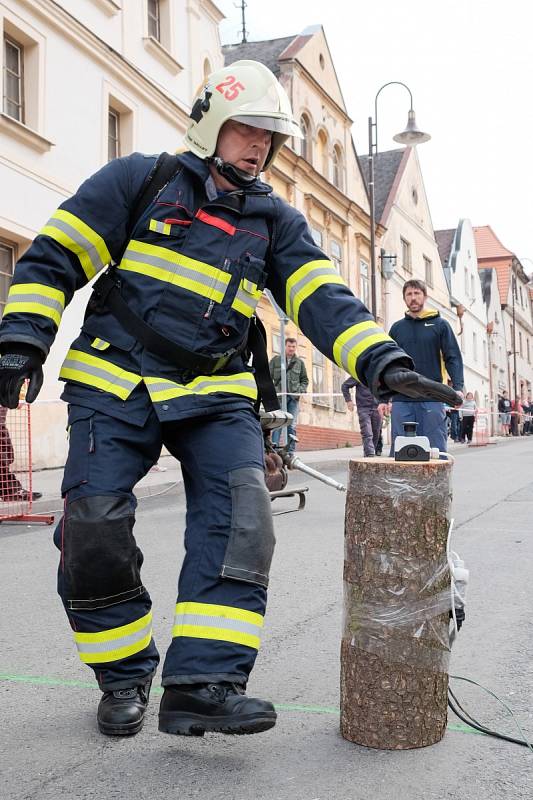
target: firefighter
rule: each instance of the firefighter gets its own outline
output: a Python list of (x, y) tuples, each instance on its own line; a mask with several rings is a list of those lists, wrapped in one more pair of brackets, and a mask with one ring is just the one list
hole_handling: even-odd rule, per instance
[(260, 643), (274, 540), (269, 497), (264, 484), (262, 433), (253, 405), (258, 390), (244, 354), (251, 318), (265, 286), (299, 329), (329, 358), (384, 397), (399, 386), (415, 395), (433, 390), (409, 369), (413, 362), (375, 322), (363, 304), (352, 295), (325, 254), (314, 243), (303, 215), (282, 201), (260, 177), (288, 138), (301, 136), (285, 92), (273, 74), (259, 62), (239, 61), (212, 74), (193, 106), (184, 153), (176, 158), (176, 171), (132, 226), (130, 218), (157, 159), (136, 153), (107, 163), (55, 212), (18, 263), (0, 328), (0, 404), (15, 407), (22, 382), (29, 378), (27, 401), (34, 401), (42, 383), (42, 366), (72, 295), (101, 271), (104, 276), (89, 305), (79, 337), (72, 343), (60, 372), (68, 408), (69, 450), (62, 486), (66, 509), (54, 536), (60, 555), (58, 586), (81, 661), (93, 669), (102, 693), (97, 712), (98, 727), (103, 734), (126, 735), (140, 731), (159, 657), (152, 633), (151, 600), (141, 578), (142, 555), (133, 535), (135, 500), (132, 489), (157, 461), (163, 444), (181, 462), (187, 503), (184, 562), (180, 573), (171, 642), (163, 666), (159, 729), (170, 734), (201, 735), (206, 731), (249, 734), (271, 729), (277, 719), (273, 704), (244, 694)]

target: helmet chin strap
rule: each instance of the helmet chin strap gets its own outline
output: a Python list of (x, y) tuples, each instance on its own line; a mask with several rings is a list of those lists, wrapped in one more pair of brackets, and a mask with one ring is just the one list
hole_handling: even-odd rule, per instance
[(219, 156), (213, 156), (206, 159), (207, 163), (212, 163), (215, 167), (218, 173), (232, 184), (240, 188), (249, 188), (256, 182), (257, 178), (254, 176), (244, 171), (239, 169), (232, 164), (224, 161)]

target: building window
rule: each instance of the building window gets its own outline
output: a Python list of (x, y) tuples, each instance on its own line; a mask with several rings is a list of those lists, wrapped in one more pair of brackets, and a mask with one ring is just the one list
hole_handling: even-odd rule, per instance
[(474, 361), (478, 361), (477, 342), (477, 335), (474, 331), (472, 335), (473, 349), (473, 357)]
[(302, 139), (298, 139), (299, 155), (307, 161), (311, 163), (312, 159), (311, 134), (311, 126), (308, 118), (305, 114), (300, 117), (300, 127), (303, 137)]
[(313, 348), (312, 355), (312, 378), (313, 404), (329, 406), (328, 400), (326, 386), (325, 357), (321, 352), (315, 348)]
[(531, 363), (530, 354), (530, 342), (528, 337), (526, 340), (527, 358), (528, 363)]
[(273, 355), (281, 355), (281, 337), (279, 332), (272, 331), (272, 351)]
[(342, 153), (340, 147), (336, 146), (333, 148), (332, 163), (332, 176), (333, 184), (341, 191), (343, 191), (343, 164)]
[(110, 106), (108, 113), (108, 161), (115, 159), (121, 155), (120, 138), (120, 114), (112, 108)]
[(321, 130), (318, 135), (317, 139), (318, 147), (318, 168), (326, 179), (329, 180), (330, 176), (329, 171), (329, 165), (328, 142), (325, 132)]
[(5, 241), (0, 240), (0, 316), (2, 316), (5, 306), (13, 274), (16, 257), (16, 245)]
[(487, 343), (484, 339), (483, 344), (483, 365), (486, 366), (487, 366), (488, 361), (487, 356)]
[(344, 412), (346, 411), (346, 405), (342, 395), (341, 386), (345, 379), (345, 374), (337, 365), (333, 365), (332, 368), (333, 396), (333, 407), (335, 411)]
[(160, 9), (160, 0), (148, 0), (148, 35), (154, 37), (157, 41), (161, 41), (161, 32)]
[(465, 293), (468, 297), (470, 293), (470, 291), (469, 272), (467, 267), (465, 267), (464, 270), (464, 279)]
[(425, 275), (425, 281), (428, 287), (433, 287), (433, 276), (432, 261), (425, 256), (423, 256)]
[(411, 273), (412, 271), (411, 248), (411, 244), (405, 239), (401, 238), (402, 268), (407, 272)]
[(360, 299), (368, 309), (370, 306), (370, 289), (369, 270), (369, 266), (367, 262), (360, 260)]
[(475, 284), (475, 278), (473, 274), (470, 277), (470, 278), (471, 297), (474, 301), (476, 297)]
[(331, 260), (337, 271), (342, 276), (342, 253), (343, 253), (341, 244), (332, 238), (330, 245)]
[(23, 47), (15, 41), (4, 35), (4, 63), (3, 67), (4, 71), (3, 82), (3, 110), (5, 114), (20, 122), (24, 123), (24, 89), (23, 66)]
[(523, 345), (522, 334), (519, 330), (518, 334), (519, 344), (519, 354), (522, 358), (523, 354)]
[(311, 227), (311, 232), (313, 240), (318, 247), (323, 248), (323, 234), (321, 230), (313, 227)]

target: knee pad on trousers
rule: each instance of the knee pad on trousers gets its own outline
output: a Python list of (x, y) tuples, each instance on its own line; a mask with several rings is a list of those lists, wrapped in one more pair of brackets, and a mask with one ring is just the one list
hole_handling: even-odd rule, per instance
[(145, 591), (140, 579), (140, 569), (143, 559), (132, 532), (135, 519), (130, 500), (124, 497), (104, 495), (80, 498), (67, 505), (64, 521), (62, 555), (64, 577), (65, 601), (70, 610), (91, 610), (107, 607), (137, 597)]
[(221, 571), (221, 577), (257, 584), (268, 587), (269, 573), (275, 543), (270, 500), (262, 469), (246, 467), (234, 470), (228, 474), (232, 498), (232, 518), (230, 534)]

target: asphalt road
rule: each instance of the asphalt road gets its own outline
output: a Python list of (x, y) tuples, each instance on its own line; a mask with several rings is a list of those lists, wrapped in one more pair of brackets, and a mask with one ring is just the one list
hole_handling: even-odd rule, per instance
[[(266, 734), (244, 737), (206, 735), (203, 739), (166, 736), (157, 732), (158, 687), (154, 692), (143, 731), (134, 738), (105, 738), (96, 731), (95, 711), (99, 696), (88, 669), (79, 664), (55, 589), (55, 555), (49, 527), (0, 526), (1, 563), (0, 668), (0, 795), (8, 800), (173, 798), (219, 800), (466, 800), (533, 798), (533, 753), (527, 749), (469, 732), (452, 714), (443, 742), (425, 749), (400, 752), (374, 751), (347, 742), (339, 734), (339, 649), (342, 609), (343, 495), (310, 479), (306, 510), (276, 517), (277, 543), (264, 643), (247, 692), (272, 699), (279, 710), (278, 725)], [(532, 688), (533, 438), (459, 453), (454, 470), (454, 545), (470, 567), (467, 620), (452, 653), (450, 672), (480, 681), (511, 706), (517, 719), (533, 740)], [(144, 579), (154, 598), (155, 636), (162, 652), (169, 640), (178, 567), (182, 558), (183, 498), (176, 493), (140, 501), (136, 536), (145, 554)], [(495, 700), (470, 684), (453, 683), (473, 716), (514, 736), (518, 733)], [(333, 476), (343, 481), (345, 475), (335, 467)]]

